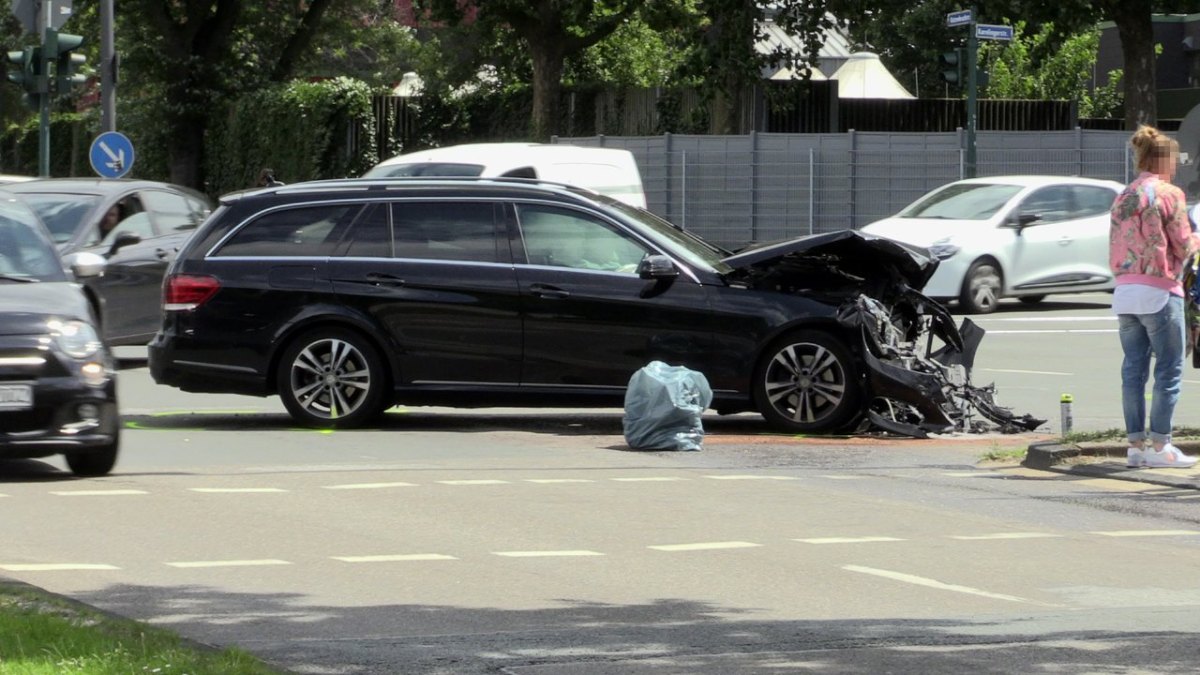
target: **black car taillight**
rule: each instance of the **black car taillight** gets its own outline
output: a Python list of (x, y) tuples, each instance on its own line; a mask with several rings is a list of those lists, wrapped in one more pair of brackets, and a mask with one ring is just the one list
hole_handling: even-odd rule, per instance
[(220, 282), (214, 277), (203, 275), (170, 275), (164, 280), (163, 293), (163, 307), (165, 311), (190, 311), (196, 309), (214, 295), (220, 289)]

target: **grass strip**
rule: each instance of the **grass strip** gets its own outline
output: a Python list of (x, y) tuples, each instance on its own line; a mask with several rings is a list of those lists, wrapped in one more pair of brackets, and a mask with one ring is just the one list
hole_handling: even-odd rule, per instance
[(220, 650), (187, 640), (170, 631), (108, 614), (85, 605), (24, 584), (0, 580), (0, 675), (119, 675), (142, 674), (169, 675), (280, 675), (286, 672), (269, 666), (250, 654), (238, 649)]

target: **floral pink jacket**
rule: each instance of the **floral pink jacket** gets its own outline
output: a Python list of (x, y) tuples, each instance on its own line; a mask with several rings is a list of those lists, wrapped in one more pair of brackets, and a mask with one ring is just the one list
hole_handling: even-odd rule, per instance
[(1149, 172), (1143, 172), (1116, 198), (1111, 213), (1110, 242), (1110, 267), (1116, 277), (1116, 285), (1135, 283), (1155, 286), (1180, 296), (1184, 295), (1181, 283), (1185, 270), (1185, 264), (1200, 248), (1200, 235), (1193, 233), (1187, 214), (1185, 197), (1178, 187)]

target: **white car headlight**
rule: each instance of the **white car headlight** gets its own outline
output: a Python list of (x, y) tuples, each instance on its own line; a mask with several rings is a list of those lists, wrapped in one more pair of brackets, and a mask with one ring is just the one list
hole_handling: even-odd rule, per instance
[(102, 346), (102, 342), (94, 329), (90, 324), (80, 321), (64, 321), (54, 320), (47, 323), (53, 339), (65, 353), (74, 358), (85, 359), (99, 352)]
[(950, 258), (957, 254), (960, 250), (959, 246), (952, 244), (950, 238), (945, 238), (932, 243), (929, 247), (929, 251), (939, 260), (945, 260)]

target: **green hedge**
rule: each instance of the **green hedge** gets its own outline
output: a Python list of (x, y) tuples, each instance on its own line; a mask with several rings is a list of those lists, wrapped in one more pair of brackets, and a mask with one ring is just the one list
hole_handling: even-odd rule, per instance
[[(92, 114), (62, 113), (51, 116), (50, 137), (50, 176), (72, 176), (93, 175), (89, 160), (89, 149), (93, 136), (90, 129), (98, 126)], [(0, 135), (0, 169), (3, 173), (34, 176), (38, 175), (39, 116), (34, 115), (21, 124), (11, 126)]]

